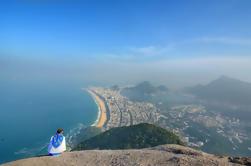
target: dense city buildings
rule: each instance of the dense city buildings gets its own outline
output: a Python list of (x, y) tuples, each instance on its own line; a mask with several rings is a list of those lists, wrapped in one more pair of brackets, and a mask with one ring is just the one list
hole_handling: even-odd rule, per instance
[(128, 126), (145, 122), (150, 123), (155, 123), (157, 122), (160, 115), (158, 112), (157, 108), (151, 103), (143, 102), (133, 102), (131, 101), (127, 98), (121, 95), (119, 90), (113, 90), (108, 88), (94, 87), (90, 88), (90, 90), (103, 99), (108, 109), (107, 110), (107, 121), (105, 125), (103, 126), (104, 130), (107, 130), (114, 127)]

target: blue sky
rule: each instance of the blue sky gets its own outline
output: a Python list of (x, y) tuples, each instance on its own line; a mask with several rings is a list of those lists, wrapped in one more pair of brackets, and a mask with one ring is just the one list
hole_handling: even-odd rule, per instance
[[(250, 53), (251, 37), (251, 13), (250, 9), (251, 3), (249, 0), (199, 0), (183, 1), (179, 0), (153, 1), (142, 0), (86, 1), (53, 1), (20, 0), (6, 3), (2, 2), (0, 7), (1, 19), (0, 39), (1, 43), (0, 51), (5, 53), (38, 56), (104, 56), (107, 54), (117, 54), (125, 56), (138, 48), (152, 48), (156, 49), (165, 47), (175, 55), (184, 56), (201, 54), (201, 52), (225, 54), (233, 51), (245, 55)], [(185, 51), (177, 50), (171, 50), (175, 47), (180, 47)]]
[[(10, 1), (0, 1), (0, 56), (4, 57), (1, 63), (8, 67), (6, 59), (12, 59), (20, 61), (34, 61), (34, 59), (46, 59), (44, 63), (49, 63), (51, 62), (65, 65), (65, 61), (71, 61), (66, 65), (73, 70), (78, 70), (70, 67), (72, 66), (82, 66), (81, 61), (94, 61), (98, 60), (103, 64), (107, 61), (106, 66), (113, 62), (120, 63), (126, 62), (136, 64), (145, 63), (149, 63), (149, 66), (166, 61), (175, 60), (170, 64), (175, 64), (177, 60), (182, 60), (180, 64), (184, 64), (183, 60), (187, 60), (188, 64), (194, 59), (201, 62), (203, 60), (215, 64), (215, 58), (219, 58), (221, 63), (226, 63), (239, 60), (238, 65), (249, 60), (251, 47), (251, 0), (245, 0), (130, 0), (118, 0), (70, 1), (58, 0), (52, 1), (28, 0)], [(229, 63), (229, 67), (236, 64)], [(221, 60), (226, 57), (226, 61)], [(213, 64), (206, 64), (209, 66)]]

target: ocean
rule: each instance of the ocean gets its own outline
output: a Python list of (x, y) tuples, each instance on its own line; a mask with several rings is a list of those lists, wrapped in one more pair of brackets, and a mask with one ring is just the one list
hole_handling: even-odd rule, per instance
[(81, 127), (90, 125), (94, 123), (97, 117), (98, 111), (97, 105), (90, 95), (85, 91), (81, 90), (84, 86), (79, 85), (59, 83), (55, 84), (49, 83), (19, 83), (15, 82), (3, 83), (0, 84), (0, 164), (6, 162), (28, 157), (37, 155), (46, 154), (47, 150), (47, 145), (52, 135), (56, 132), (57, 128), (63, 128), (65, 136), (69, 137), (79, 130)]

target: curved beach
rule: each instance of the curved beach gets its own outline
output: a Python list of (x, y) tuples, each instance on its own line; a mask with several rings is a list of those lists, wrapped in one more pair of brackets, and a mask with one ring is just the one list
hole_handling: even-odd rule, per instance
[(92, 125), (97, 127), (99, 128), (102, 128), (104, 125), (107, 119), (107, 112), (105, 104), (105, 101), (104, 101), (94, 92), (90, 89), (86, 89), (88, 93), (90, 93), (93, 98), (98, 106), (99, 111), (98, 116), (96, 122)]

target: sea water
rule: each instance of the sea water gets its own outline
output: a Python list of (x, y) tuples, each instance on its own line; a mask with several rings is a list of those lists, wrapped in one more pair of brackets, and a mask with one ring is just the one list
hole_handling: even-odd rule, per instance
[(62, 128), (66, 131), (64, 132), (68, 137), (76, 131), (75, 129), (84, 126), (89, 126), (96, 120), (98, 112), (98, 108), (90, 95), (86, 91), (82, 90), (83, 86), (59, 83), (55, 84), (47, 83), (20, 83), (16, 82), (6, 83), (0, 83), (0, 163), (42, 154), (46, 154), (47, 146), (51, 136), (55, 134), (57, 128)]

